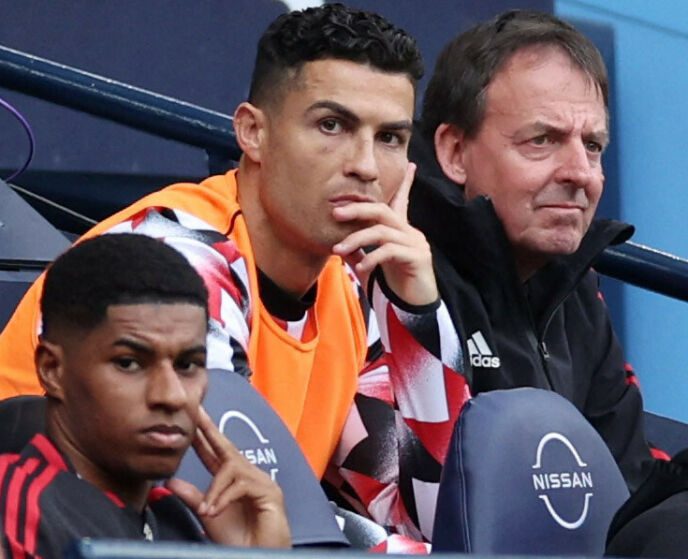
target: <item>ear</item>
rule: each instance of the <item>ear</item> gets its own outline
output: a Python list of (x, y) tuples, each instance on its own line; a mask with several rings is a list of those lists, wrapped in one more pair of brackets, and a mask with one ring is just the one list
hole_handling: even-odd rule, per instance
[(63, 378), (64, 380), (64, 351), (62, 346), (40, 339), (35, 351), (34, 356), (35, 365), (40, 383), (47, 396), (54, 398), (61, 401), (64, 399)]
[(435, 132), (434, 139), (434, 144), (437, 160), (445, 175), (454, 182), (463, 185), (466, 181), (466, 173), (464, 163), (464, 154), (466, 146), (465, 134), (453, 124), (443, 123), (438, 126)]
[(244, 154), (255, 163), (260, 163), (265, 139), (267, 118), (264, 111), (247, 102), (239, 104), (234, 114), (234, 128), (237, 141)]

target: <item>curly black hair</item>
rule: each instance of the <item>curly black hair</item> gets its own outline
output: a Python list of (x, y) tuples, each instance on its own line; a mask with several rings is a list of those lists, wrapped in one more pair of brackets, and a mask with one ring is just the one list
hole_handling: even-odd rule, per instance
[(249, 101), (256, 105), (273, 101), (276, 92), (288, 77), (293, 77), (306, 62), (324, 59), (340, 59), (366, 64), (381, 71), (406, 74), (413, 84), (423, 76), (423, 64), (420, 52), (414, 39), (402, 29), (396, 27), (377, 14), (354, 9), (336, 3), (283, 14), (271, 24), (260, 39), (250, 88)]
[(49, 339), (64, 328), (74, 331), (86, 331), (99, 325), (105, 319), (108, 306), (122, 304), (155, 303), (189, 303), (203, 308), (208, 316), (208, 294), (202, 279), (183, 255), (160, 240), (138, 234), (108, 234), (83, 241), (59, 256), (49, 268), (46, 274), (41, 301), (41, 309), (43, 324), (43, 336)]

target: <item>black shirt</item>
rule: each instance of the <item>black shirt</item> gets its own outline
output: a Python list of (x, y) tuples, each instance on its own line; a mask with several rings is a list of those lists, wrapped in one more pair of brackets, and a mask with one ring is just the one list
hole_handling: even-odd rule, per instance
[(123, 503), (116, 495), (106, 493), (78, 476), (69, 462), (45, 435), (37, 434), (20, 454), (0, 454), (0, 515), (6, 555), (10, 557), (35, 556), (61, 558), (65, 549), (73, 540), (86, 537), (137, 540), (204, 541), (200, 525), (186, 506), (175, 496), (164, 488), (156, 487), (149, 494), (147, 506), (142, 513)]

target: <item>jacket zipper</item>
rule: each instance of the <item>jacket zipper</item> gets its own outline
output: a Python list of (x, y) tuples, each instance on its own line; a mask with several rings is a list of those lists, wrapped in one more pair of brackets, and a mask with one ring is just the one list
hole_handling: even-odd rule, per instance
[(547, 350), (546, 345), (537, 335), (533, 318), (529, 306), (527, 307), (528, 319), (530, 324), (529, 335), (531, 342), (536, 349), (539, 356), (541, 364), (549, 390), (554, 390), (554, 388), (550, 376), (548, 366), (549, 354)]
[(546, 343), (542, 340), (538, 343), (539, 347), (539, 349), (542, 357), (546, 362), (549, 358), (549, 353), (547, 349)]
[[(563, 303), (563, 299), (557, 305), (550, 314), (547, 320), (540, 336), (537, 337), (537, 343), (546, 377), (551, 389), (554, 390), (554, 389), (548, 366), (548, 361), (550, 357), (544, 338), (546, 333), (553, 318)], [(531, 315), (531, 325), (533, 323)]]

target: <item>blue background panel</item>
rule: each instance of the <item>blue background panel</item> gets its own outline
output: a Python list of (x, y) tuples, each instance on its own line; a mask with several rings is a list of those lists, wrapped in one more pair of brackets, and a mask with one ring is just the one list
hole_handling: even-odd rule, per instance
[[(556, 0), (556, 14), (608, 24), (613, 28), (616, 41), (616, 136), (611, 140), (619, 146), (620, 218), (637, 225), (634, 241), (688, 257), (688, 231), (686, 227), (686, 213), (688, 209), (688, 190), (686, 186), (688, 167), (686, 132), (688, 125), (686, 102), (688, 98), (688, 3), (678, 0), (651, 2), (640, 0)], [(626, 354), (638, 373), (648, 410), (688, 421), (688, 351), (682, 337), (688, 332), (688, 305), (633, 287), (625, 286), (626, 316), (624, 327)]]

